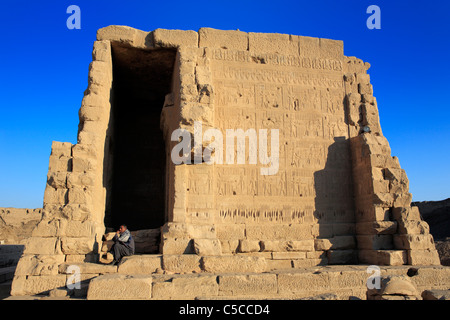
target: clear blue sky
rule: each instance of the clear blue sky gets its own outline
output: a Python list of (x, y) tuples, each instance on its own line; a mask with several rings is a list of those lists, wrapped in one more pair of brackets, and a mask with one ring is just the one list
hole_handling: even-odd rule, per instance
[[(50, 1), (2, 1), (0, 12), (0, 91), (1, 95), (0, 106), (1, 115), (0, 132), (0, 206), (37, 208), (42, 206), (52, 140), (76, 143), (78, 112), (87, 83), (88, 67), (97, 29), (110, 25), (126, 25), (148, 31), (158, 28), (192, 30), (207, 27), (219, 29), (292, 34), (343, 40), (346, 55), (359, 57), (373, 65), (369, 71), (377, 100), (383, 132), (390, 142), (392, 154), (398, 157), (410, 180), (410, 190), (415, 201), (444, 199), (450, 197), (450, 150), (449, 146), (450, 136), (450, 62), (450, 0), (421, 1), (373, 0), (340, 1), (336, 0), (254, 1), (137, 1), (92, 0)], [(381, 8), (381, 30), (370, 30), (366, 27), (367, 7), (373, 4)], [(78, 5), (81, 10), (81, 30), (69, 30), (66, 26), (67, 15), (66, 10), (69, 5)]]

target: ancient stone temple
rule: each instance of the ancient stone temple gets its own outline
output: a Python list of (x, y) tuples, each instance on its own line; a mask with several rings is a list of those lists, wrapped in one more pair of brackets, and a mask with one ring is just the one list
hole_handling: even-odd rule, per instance
[[(201, 28), (198, 32), (160, 29), (146, 32), (123, 26), (109, 26), (98, 31), (89, 68), (88, 86), (81, 103), (77, 143), (52, 142), (42, 219), (28, 240), (14, 278), (12, 294), (33, 294), (64, 287), (68, 278), (67, 265), (78, 265), (82, 270), (82, 281), (92, 279), (88, 296), (95, 293), (94, 284), (100, 281), (126, 281), (120, 275), (127, 274), (129, 281), (152, 287), (153, 293), (170, 291), (177, 281), (157, 280), (143, 276), (168, 272), (191, 274), (248, 273), (265, 275), (268, 284), (273, 280), (270, 271), (329, 265), (376, 265), (380, 266), (439, 265), (439, 258), (427, 225), (421, 218), (417, 207), (412, 207), (407, 177), (382, 133), (376, 101), (368, 72), (370, 65), (357, 58), (344, 56), (342, 41), (283, 34), (269, 34)], [(130, 257), (107, 272), (99, 262), (106, 233), (117, 229), (124, 222), (137, 236), (146, 230), (158, 239), (145, 254)], [(227, 282), (209, 281), (205, 274), (201, 288), (210, 288)]]

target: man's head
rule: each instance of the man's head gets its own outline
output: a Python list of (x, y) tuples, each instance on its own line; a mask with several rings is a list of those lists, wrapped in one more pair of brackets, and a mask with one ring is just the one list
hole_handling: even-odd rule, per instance
[(119, 232), (122, 233), (127, 230), (127, 226), (125, 225), (120, 225)]

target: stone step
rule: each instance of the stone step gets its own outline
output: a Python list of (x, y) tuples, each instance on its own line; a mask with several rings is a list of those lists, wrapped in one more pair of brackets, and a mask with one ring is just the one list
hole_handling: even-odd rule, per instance
[[(266, 295), (242, 296), (201, 296), (196, 298), (196, 300), (340, 300), (339, 296), (335, 293), (324, 293), (316, 295), (312, 293), (308, 293), (293, 295)], [(358, 300), (360, 298), (354, 297)]]
[(261, 257), (238, 255), (202, 256), (194, 254), (166, 255), (134, 255), (123, 258), (118, 268), (118, 273), (129, 274), (149, 274), (156, 273), (158, 270), (175, 273), (197, 273), (201, 272), (218, 273), (245, 272), (262, 272), (267, 271), (267, 264), (265, 259)]
[[(233, 299), (299, 299), (317, 296), (334, 294), (338, 300), (359, 299), (366, 299), (367, 287), (367, 282), (372, 273), (368, 273), (368, 266), (364, 265), (356, 266), (328, 266), (279, 271), (263, 272), (209, 273), (205, 272), (185, 274), (107, 274), (96, 277), (90, 281), (87, 296), (87, 300), (106, 299), (147, 299), (156, 300)], [(412, 282), (417, 288), (419, 292), (433, 288), (450, 288), (450, 267), (414, 267), (420, 269), (410, 277)], [(390, 267), (380, 267), (380, 276), (384, 277), (388, 275), (407, 275), (411, 267), (405, 266)]]
[(87, 293), (87, 300), (140, 300), (151, 299), (152, 285), (152, 277), (148, 275), (133, 275), (111, 274), (103, 275), (95, 278), (90, 281)]
[[(279, 297), (296, 299), (335, 292), (339, 299), (347, 299), (352, 296), (363, 299), (367, 288), (367, 281), (374, 271), (368, 269), (368, 265), (300, 266), (283, 269), (281, 268), (272, 269), (264, 258), (243, 255), (201, 256), (192, 254), (182, 255), (136, 255), (125, 257), (118, 266), (106, 265), (99, 263), (63, 263), (58, 266), (58, 275), (46, 276), (30, 276), (29, 282), (23, 282), (23, 289), (18, 281), (16, 286), (24, 296), (35, 289), (28, 287), (28, 283), (41, 289), (51, 290), (66, 285), (66, 280), (77, 272), (80, 276), (77, 281), (84, 286), (79, 295), (87, 294), (88, 299), (196, 299), (204, 297), (222, 299), (222, 297), (238, 297), (243, 296), (249, 298), (269, 297), (273, 299)], [(415, 272), (410, 272), (411, 266), (403, 265), (401, 266), (380, 266), (380, 276), (387, 274), (411, 276), (418, 289), (448, 289), (450, 285), (450, 267), (437, 266), (421, 267), (414, 267)], [(120, 290), (113, 290), (116, 283)], [(20, 277), (15, 280), (24, 280)]]

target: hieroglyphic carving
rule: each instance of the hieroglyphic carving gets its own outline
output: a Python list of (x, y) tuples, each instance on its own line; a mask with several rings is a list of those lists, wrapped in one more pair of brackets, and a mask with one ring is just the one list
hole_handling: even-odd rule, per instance
[(275, 68), (273, 69), (267, 69), (243, 67), (226, 67), (226, 66), (221, 69), (213, 69), (212, 74), (214, 78), (221, 79), (232, 79), (236, 81), (247, 81), (262, 82), (277, 83), (285, 85), (291, 84), (304, 86), (332, 88), (343, 88), (343, 82), (342, 77), (335, 73), (323, 74), (307, 73), (296, 71), (289, 71), (279, 70)]
[(222, 106), (230, 106), (228, 107), (237, 106), (241, 107), (248, 106), (255, 106), (255, 87), (253, 84), (241, 83), (232, 83), (225, 81), (218, 81), (215, 86), (221, 89), (217, 93), (215, 103), (215, 105)]
[(216, 195), (220, 196), (241, 195), (251, 195), (255, 194), (256, 190), (254, 190), (255, 184), (250, 183), (257, 181), (259, 172), (256, 171), (256, 169), (248, 169), (243, 166), (239, 165), (225, 165), (217, 168), (216, 177)]
[(234, 223), (269, 223), (273, 222), (286, 223), (312, 223), (316, 222), (314, 216), (314, 206), (305, 206), (305, 209), (254, 209), (250, 208), (246, 209), (228, 209), (224, 208), (219, 210), (217, 218), (215, 222), (219, 224)]
[(240, 129), (256, 128), (256, 117), (255, 108), (250, 109), (238, 107), (232, 108), (217, 106), (215, 109), (216, 116), (215, 119), (215, 127), (222, 130), (224, 135), (225, 131), (222, 129), (227, 129), (242, 128)]
[(342, 71), (343, 67), (342, 61), (333, 59), (314, 58), (295, 56), (288, 56), (277, 54), (259, 54), (256, 56), (247, 51), (228, 50), (220, 49), (212, 49), (211, 58), (220, 61), (230, 61), (244, 63), (260, 63), (270, 65), (280, 66), (297, 67), (307, 69), (337, 71)]
[[(351, 185), (350, 176), (350, 160), (344, 144), (335, 145), (335, 137), (348, 137), (348, 128), (345, 122), (343, 102), (344, 98), (342, 68), (342, 61), (322, 59), (315, 59), (267, 54), (254, 57), (248, 52), (218, 49), (214, 49), (210, 53), (213, 84), (216, 93), (215, 108), (215, 126), (225, 134), (225, 129), (278, 129), (280, 136), (280, 167), (278, 173), (272, 176), (260, 176), (257, 166), (248, 165), (247, 153), (245, 165), (224, 165), (216, 167), (214, 190), (218, 220), (224, 222), (230, 220), (243, 220), (304, 221), (305, 211), (312, 218), (317, 204), (329, 199), (331, 205), (337, 205), (337, 210), (341, 202), (345, 202), (344, 207), (348, 207), (347, 202), (351, 202), (351, 193), (348, 188), (341, 188), (339, 184)], [(330, 165), (331, 161), (336, 161), (334, 165)]]

